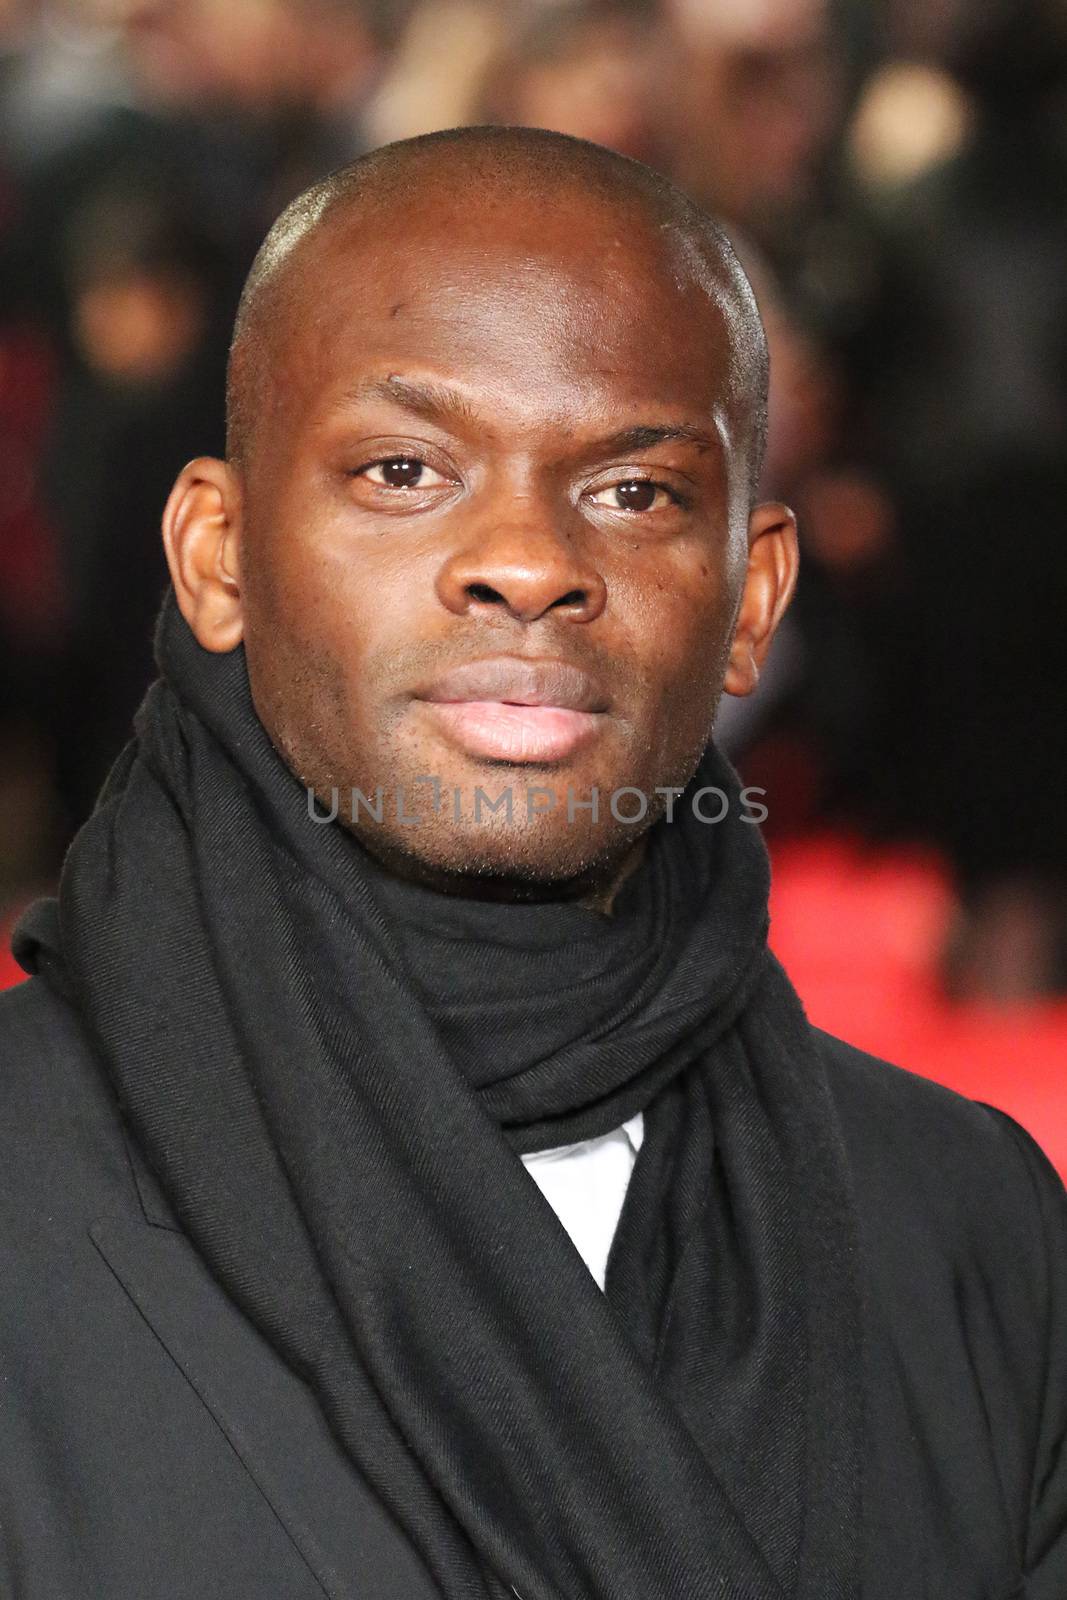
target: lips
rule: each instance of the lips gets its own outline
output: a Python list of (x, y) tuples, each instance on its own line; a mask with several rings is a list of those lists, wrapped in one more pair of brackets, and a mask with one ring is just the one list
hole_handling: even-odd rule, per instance
[(497, 656), (468, 663), (448, 671), (415, 694), (446, 738), (467, 754), (477, 758), (532, 763), (558, 762), (575, 752), (600, 733), (609, 701), (599, 682), (581, 669), (561, 661)]
[(576, 711), (599, 712), (608, 709), (608, 697), (595, 679), (580, 668), (559, 660), (500, 656), (468, 662), (445, 673), (417, 693), (418, 698), (434, 703), (495, 702), (516, 706), (557, 707)]

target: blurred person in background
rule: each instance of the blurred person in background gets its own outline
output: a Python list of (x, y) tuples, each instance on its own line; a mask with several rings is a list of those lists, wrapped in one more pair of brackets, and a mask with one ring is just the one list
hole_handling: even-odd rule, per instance
[(194, 440), (219, 441), (223, 433), (222, 387), (227, 332), (219, 320), (219, 304), (225, 305), (225, 267), (214, 242), (164, 192), (119, 184), (94, 194), (75, 212), (64, 235), (65, 292), (70, 308), (70, 349), (59, 379), (41, 466), (42, 495), (58, 544), (65, 623), (53, 721), (59, 789), (69, 826), (87, 814), (152, 672), (151, 634), (166, 576), (156, 541), (148, 536), (168, 479), (179, 468)]
[(26, 57), (34, 39), (35, 8), (25, 0), (4, 0), (0, 5), (0, 819), (0, 909), (29, 883), (51, 871), (67, 834), (55, 803), (52, 722), (55, 709), (54, 676), (63, 613), (54, 535), (39, 493), (38, 468), (49, 421), (55, 362), (50, 340), (29, 306), (27, 275), (16, 267), (27, 225), (13, 140), (13, 115)]
[(675, 179), (759, 245), (779, 273), (792, 266), (812, 210), (818, 211), (821, 177), (844, 116), (847, 80), (837, 14), (827, 0), (736, 0), (724, 5), (705, 4), (703, 0), (662, 0), (667, 27), (658, 101)]
[(517, 18), (489, 69), (479, 98), (477, 121), (547, 128), (587, 139), (627, 155), (662, 165), (663, 152), (657, 148), (657, 123), (652, 109), (658, 87), (656, 19), (647, 5), (597, 0), (592, 3), (565, 0)]
[[(89, 58), (106, 53), (110, 66), (104, 89), (75, 116), (66, 116), (48, 137), (41, 136), (35, 60), (49, 41), (23, 51), (21, 72), (12, 74), (7, 118), (11, 163), (25, 198), (20, 255), (29, 275), (61, 302), (63, 237), (69, 215), (88, 194), (132, 171), (148, 176), (225, 249), (230, 261), (234, 297), (268, 218), (314, 175), (362, 150), (361, 106), (373, 83), (389, 26), (361, 0), (117, 0), (103, 11), (84, 6), (83, 31), (96, 45)], [(51, 50), (64, 49), (68, 35), (61, 31)]]
[(899, 825), (897, 741), (904, 708), (900, 691), (899, 580), (892, 507), (874, 479), (853, 456), (847, 376), (832, 342), (800, 295), (788, 294), (764, 255), (735, 228), (734, 237), (755, 289), (767, 332), (772, 374), (763, 489), (797, 508), (803, 567), (796, 600), (780, 631), (775, 657), (754, 699), (728, 702), (721, 709), (716, 736), (743, 765), (747, 776), (777, 798), (768, 826), (775, 838), (839, 822), (877, 836)]
[(945, 955), (945, 973), (953, 993), (1011, 1001), (1067, 989), (1067, 835), (1062, 800), (1067, 764), (1067, 106), (1067, 12), (1057, 0), (999, 0), (993, 5), (948, 7), (935, 42), (942, 62), (968, 98), (969, 118), (957, 152), (913, 180), (873, 190), (861, 233), (870, 283), (867, 312), (856, 321), (848, 355), (857, 404), (856, 435), (895, 504), (901, 558), (907, 579), (901, 624), (914, 634), (908, 652), (911, 713), (899, 754), (910, 785), (910, 824), (940, 845), (953, 867), (962, 909)]

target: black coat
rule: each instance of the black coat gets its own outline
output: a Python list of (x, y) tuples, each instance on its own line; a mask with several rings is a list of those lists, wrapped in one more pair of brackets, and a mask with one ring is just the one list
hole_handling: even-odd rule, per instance
[[(312, 1397), (219, 1289), (177, 1224), (121, 1123), (116, 1106), (70, 1007), (35, 978), (0, 999), (0, 1595), (18, 1600), (365, 1600), (436, 1600), (436, 1590), (409, 1542), (333, 1442)], [(868, 1437), (863, 1600), (1067, 1600), (1067, 1205), (1061, 1183), (1030, 1139), (1008, 1119), (820, 1034), (845, 1132), (859, 1206), (866, 1319)]]

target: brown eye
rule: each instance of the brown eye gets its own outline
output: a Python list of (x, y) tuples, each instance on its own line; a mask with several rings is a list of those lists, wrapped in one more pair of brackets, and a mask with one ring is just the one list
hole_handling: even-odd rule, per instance
[(450, 480), (418, 457), (398, 456), (378, 460), (359, 470), (354, 476), (364, 478), (380, 487), (384, 487), (391, 490), (434, 489), (447, 485)]
[(668, 510), (683, 503), (679, 495), (662, 483), (646, 478), (620, 479), (590, 494), (592, 503), (611, 511), (623, 511), (631, 513), (639, 513)]
[(652, 508), (656, 500), (658, 486), (647, 480), (628, 480), (615, 485), (613, 491), (619, 508), (630, 511), (646, 511)]
[(423, 465), (419, 461), (407, 458), (397, 458), (382, 463), (383, 480), (391, 487), (404, 488), (416, 486), (422, 477)]

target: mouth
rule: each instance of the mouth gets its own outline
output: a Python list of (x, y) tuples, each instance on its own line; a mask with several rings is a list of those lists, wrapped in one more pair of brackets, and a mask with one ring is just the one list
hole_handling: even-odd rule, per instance
[(542, 764), (562, 761), (590, 742), (602, 730), (609, 700), (601, 685), (585, 671), (562, 661), (498, 656), (469, 663), (448, 672), (415, 694), (448, 741), (471, 757), (516, 763)]

